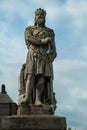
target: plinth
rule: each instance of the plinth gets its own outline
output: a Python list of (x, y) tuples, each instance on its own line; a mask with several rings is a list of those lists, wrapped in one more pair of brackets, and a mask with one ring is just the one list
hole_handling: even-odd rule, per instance
[(44, 130), (53, 129), (62, 130), (66, 130), (66, 119), (65, 117), (61, 117), (53, 115), (52, 112), (53, 112), (52, 107), (47, 106), (43, 106), (29, 105), (27, 107), (23, 105), (24, 106), (20, 105), (22, 106), (19, 106), (17, 113), (17, 115), (4, 117), (2, 121), (2, 130), (14, 130), (19, 129), (17, 130), (29, 129), (27, 130), (36, 129), (46, 129)]
[(38, 114), (45, 115), (43, 114), (49, 115), (53, 115), (54, 113), (53, 107), (52, 106), (44, 105), (37, 105), (31, 104), (27, 105), (26, 103), (26, 105), (24, 104), (22, 105), (20, 105), (18, 106), (17, 115), (27, 115)]
[(30, 116), (24, 115), (20, 115), (22, 116), (12, 116), (4, 117), (3, 120), (2, 129), (7, 130), (7, 129), (10, 130), (14, 130), (18, 129), (19, 130), (26, 129), (30, 130), (31, 129), (48, 129), (46, 130), (50, 129), (54, 130), (52, 129), (62, 130), (66, 130), (66, 119), (63, 117), (54, 116), (50, 115), (28, 115)]

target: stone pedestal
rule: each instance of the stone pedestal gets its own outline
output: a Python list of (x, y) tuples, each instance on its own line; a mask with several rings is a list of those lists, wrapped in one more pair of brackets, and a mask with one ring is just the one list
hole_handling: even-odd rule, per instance
[(8, 130), (6, 129), (10, 130), (14, 130), (18, 129), (19, 130), (26, 129), (30, 130), (31, 129), (53, 129), (62, 130), (66, 130), (66, 119), (64, 117), (60, 117), (51, 115), (43, 115), (37, 114), (39, 115), (30, 115), (26, 116), (28, 115), (13, 116), (4, 117), (2, 123), (2, 130)]
[(30, 105), (23, 105), (25, 104), (21, 105), (18, 106), (17, 115), (30, 115), (35, 114), (39, 114), (43, 115), (41, 114), (45, 115), (43, 114), (49, 115), (53, 115), (54, 113), (53, 107), (52, 106), (44, 105), (38, 105), (30, 104), (32, 105), (28, 104)]
[(3, 116), (0, 116), (0, 130), (1, 130), (2, 126), (2, 122)]
[(25, 104), (21, 105), (18, 106), (17, 115), (11, 116), (7, 116), (3, 118), (2, 123), (2, 130), (14, 130), (18, 129), (19, 130), (26, 129), (30, 130), (31, 129), (48, 129), (46, 130), (50, 129), (65, 130), (66, 130), (66, 121), (65, 117), (61, 117), (55, 116), (53, 115), (53, 111), (54, 111), (52, 106), (42, 105), (38, 106), (33, 104), (32, 105), (28, 104), (30, 105), (23, 105)]

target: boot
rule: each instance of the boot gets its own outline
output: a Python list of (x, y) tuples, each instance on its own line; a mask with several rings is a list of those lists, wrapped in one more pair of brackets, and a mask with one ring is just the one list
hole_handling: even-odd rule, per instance
[(41, 98), (41, 91), (37, 89), (36, 90), (36, 96), (35, 105), (42, 105)]

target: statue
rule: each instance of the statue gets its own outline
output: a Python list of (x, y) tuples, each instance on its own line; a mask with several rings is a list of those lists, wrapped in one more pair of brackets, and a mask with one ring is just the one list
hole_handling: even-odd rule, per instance
[(55, 39), (55, 35), (53, 29), (51, 29), (45, 26), (45, 23), (46, 11), (40, 8), (35, 11), (35, 24), (32, 26), (28, 26), (25, 30), (25, 42), (27, 46), (28, 50), (26, 61), (26, 62), (22, 67), (20, 74), (20, 76), (19, 96), (18, 103), (21, 104), (25, 103), (26, 104), (45, 105), (49, 105), (47, 106), (54, 105), (54, 108), (56, 108), (55, 101), (56, 103), (55, 95), (53, 91), (53, 67), (52, 63), (56, 57), (57, 53), (56, 54)]
[[(53, 30), (45, 26), (45, 21), (46, 11), (40, 8), (35, 11), (35, 24), (32, 26), (27, 27), (25, 30), (25, 42), (27, 46), (28, 50), (26, 61), (22, 66), (19, 77), (19, 91), (18, 102), (17, 115), (7, 116), (3, 117), (1, 123), (1, 129), (13, 129), (11, 130), (20, 129), (29, 129), (27, 130), (34, 129), (42, 129), (46, 130), (49, 129), (49, 130), (53, 129), (62, 130), (66, 130), (66, 121), (65, 117), (62, 117), (53, 115), (55, 111), (56, 107), (57, 101), (55, 97), (55, 93), (53, 90), (53, 64), (52, 64), (57, 54), (56, 55), (55, 39), (55, 35)], [(5, 91), (3, 86), (3, 92)]]
[(26, 64), (24, 64), (23, 63), (22, 68), (20, 72), (19, 81), (18, 88), (19, 86), (19, 96), (25, 93), (25, 87), (26, 81), (24, 77), (25, 77), (25, 68)]

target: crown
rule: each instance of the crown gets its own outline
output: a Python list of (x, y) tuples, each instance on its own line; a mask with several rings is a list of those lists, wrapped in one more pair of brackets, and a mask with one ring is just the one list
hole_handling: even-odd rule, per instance
[(36, 10), (35, 13), (36, 14), (42, 14), (46, 15), (46, 11), (43, 9), (40, 8)]

